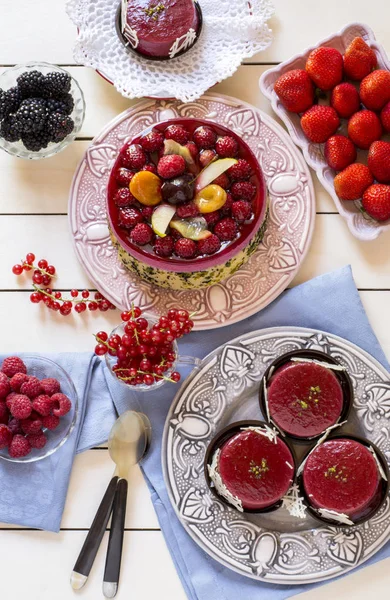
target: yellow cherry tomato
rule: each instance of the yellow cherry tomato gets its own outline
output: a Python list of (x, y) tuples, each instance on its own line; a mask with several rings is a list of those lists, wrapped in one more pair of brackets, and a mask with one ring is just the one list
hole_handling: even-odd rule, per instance
[(213, 212), (223, 207), (226, 202), (227, 198), (227, 194), (225, 190), (221, 187), (215, 184), (212, 184), (207, 186), (197, 193), (194, 199), (194, 202), (198, 209), (200, 213), (204, 214)]
[(129, 188), (132, 195), (142, 204), (148, 206), (154, 206), (158, 204), (162, 201), (162, 197), (161, 190), (162, 182), (157, 175), (149, 171), (140, 171), (134, 175), (130, 183)]

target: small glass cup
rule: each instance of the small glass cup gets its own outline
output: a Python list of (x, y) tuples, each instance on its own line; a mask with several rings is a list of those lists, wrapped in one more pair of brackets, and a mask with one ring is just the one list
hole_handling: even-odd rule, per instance
[[(51, 157), (66, 148), (75, 138), (78, 133), (81, 129), (85, 115), (85, 104), (84, 95), (77, 81), (71, 76), (71, 88), (70, 92), (74, 101), (74, 108), (70, 116), (74, 122), (74, 130), (65, 139), (57, 143), (50, 142), (47, 147), (35, 152), (26, 149), (22, 141), (13, 142), (9, 142), (0, 136), (0, 147), (10, 154), (17, 157), (25, 159), (34, 160)], [(7, 90), (13, 87), (17, 84), (17, 79), (23, 72), (37, 70), (46, 75), (51, 72), (69, 73), (60, 67), (44, 62), (30, 62), (25, 64), (20, 64), (6, 70), (0, 75), (0, 89)]]
[(54, 378), (58, 380), (61, 386), (61, 392), (68, 396), (72, 404), (71, 409), (67, 414), (60, 418), (60, 422), (56, 429), (49, 431), (43, 430), (47, 437), (47, 444), (41, 449), (32, 449), (31, 453), (24, 457), (16, 458), (9, 457), (7, 448), (0, 449), (0, 458), (9, 462), (26, 463), (35, 462), (46, 458), (62, 447), (69, 438), (75, 426), (78, 415), (78, 396), (74, 385), (70, 377), (62, 367), (50, 359), (36, 355), (29, 355), (21, 357), (27, 368), (28, 375), (35, 376), (40, 379), (49, 378)]
[[(169, 379), (171, 374), (181, 365), (193, 366), (194, 368), (198, 368), (202, 362), (199, 358), (188, 356), (183, 356), (179, 355), (177, 342), (176, 339), (173, 343), (173, 348), (176, 358), (171, 368), (164, 373), (164, 377), (156, 381), (151, 385), (141, 384), (133, 386), (128, 385), (126, 382), (118, 378), (116, 374), (113, 370), (113, 367), (117, 360), (117, 358), (106, 353), (105, 356), (106, 363), (110, 373), (120, 384), (135, 392), (140, 391), (145, 392), (155, 390), (162, 387)], [(114, 334), (117, 334), (121, 336), (125, 333), (124, 328), (126, 323), (121, 323), (110, 333), (109, 338)], [(157, 321), (157, 319), (147, 318), (149, 326), (153, 326)]]

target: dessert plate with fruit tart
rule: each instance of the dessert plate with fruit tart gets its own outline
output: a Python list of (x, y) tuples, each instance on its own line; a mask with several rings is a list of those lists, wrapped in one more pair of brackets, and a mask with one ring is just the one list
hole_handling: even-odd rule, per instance
[[(381, 507), (363, 523), (347, 528), (339, 524), (331, 525), (313, 518), (308, 510), (301, 512), (302, 505), (291, 489), (281, 506), (272, 512), (238, 511), (216, 494), (205, 474), (205, 462), (216, 439), (224, 435), (230, 425), (254, 424), (266, 420), (267, 416), (261, 412), (258, 397), (264, 374), (283, 354), (326, 354), (326, 361), (342, 367), (351, 381), (354, 395), (353, 408), (337, 431), (340, 436), (362, 436), (383, 453), (384, 466), (390, 460), (390, 433), (387, 407), (390, 397), (390, 374), (369, 354), (352, 343), (337, 336), (313, 329), (292, 327), (275, 327), (245, 334), (223, 345), (208, 355), (184, 383), (173, 401), (166, 421), (163, 439), (162, 460), (165, 481), (171, 502), (180, 521), (193, 540), (213, 558), (232, 570), (256, 580), (285, 585), (314, 583), (337, 577), (362, 564), (377, 552), (390, 539), (390, 506), (387, 481)], [(296, 463), (300, 463), (314, 443), (308, 444), (281, 437), (290, 443)], [(302, 518), (290, 516), (291, 502)]]
[[(196, 329), (211, 329), (240, 321), (262, 309), (275, 299), (289, 284), (297, 273), (310, 245), (315, 219), (315, 203), (313, 186), (308, 167), (287, 134), (276, 122), (256, 108), (232, 97), (208, 94), (197, 101), (187, 104), (172, 100), (144, 100), (117, 117), (93, 140), (77, 170), (71, 188), (69, 210), (70, 226), (77, 255), (88, 275), (99, 290), (117, 306), (124, 310), (133, 304), (144, 306), (150, 316), (160, 315), (168, 309), (179, 305), (193, 313)], [(187, 120), (191, 118), (215, 123), (216, 127), (227, 128), (237, 137), (243, 140), (259, 163), (268, 192), (269, 202), (268, 220), (262, 242), (248, 261), (232, 275), (201, 289), (176, 290), (159, 287), (141, 279), (125, 268), (110, 235), (107, 214), (107, 191), (111, 172), (124, 145), (157, 124), (175, 119)]]

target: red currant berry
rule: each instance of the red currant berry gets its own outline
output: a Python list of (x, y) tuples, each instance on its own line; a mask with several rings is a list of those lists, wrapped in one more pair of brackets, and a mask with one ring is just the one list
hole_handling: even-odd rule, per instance
[(136, 377), (135, 382), (138, 386), (139, 385), (143, 383), (143, 375), (141, 374), (139, 374)]
[(23, 270), (26, 271), (30, 271), (32, 268), (32, 266), (27, 264), (24, 264), (23, 266)]
[(50, 275), (44, 274), (42, 276), (42, 284), (45, 285), (49, 285), (51, 281), (51, 279)]
[(128, 334), (123, 334), (121, 342), (124, 347), (129, 348), (133, 345), (133, 337)]
[(170, 378), (175, 382), (176, 382), (180, 381), (181, 377), (180, 373), (176, 372), (171, 373)]
[(137, 326), (135, 322), (133, 321), (131, 321), (127, 323), (126, 324), (124, 327), (125, 332), (129, 334), (133, 334), (134, 330), (137, 329)]
[(127, 349), (124, 345), (120, 345), (117, 350), (117, 355), (120, 360), (125, 360), (127, 356)]
[(30, 296), (30, 301), (33, 303), (39, 303), (41, 300), (41, 296), (39, 292), (33, 292)]
[(158, 345), (162, 343), (163, 339), (163, 334), (159, 331), (152, 331), (151, 336), (151, 340), (153, 343)]
[(131, 314), (130, 312), (126, 311), (125, 311), (121, 313), (121, 320), (124, 322), (128, 322), (130, 320)]
[(107, 300), (102, 300), (99, 304), (99, 309), (100, 311), (105, 312), (109, 309), (109, 302), (108, 304)]
[(83, 290), (82, 293), (82, 297), (85, 299), (89, 298), (89, 296), (90, 294), (88, 290)]
[(121, 336), (117, 334), (112, 334), (109, 339), (110, 345), (114, 345), (118, 346), (121, 342), (122, 339)]
[(175, 361), (176, 357), (176, 354), (173, 352), (169, 352), (167, 355), (167, 360), (171, 362)]
[(165, 370), (167, 370), (171, 368), (172, 368), (173, 364), (174, 363), (167, 361), (169, 362), (166, 362), (164, 366)]
[(97, 344), (95, 348), (95, 353), (96, 355), (101, 356), (105, 355), (107, 352), (107, 347), (103, 344)]
[(132, 366), (129, 370), (129, 376), (133, 378), (137, 376), (137, 369), (133, 367)]
[(66, 316), (70, 314), (71, 310), (72, 309), (67, 309), (64, 305), (64, 304), (60, 307), (60, 311), (59, 311), (61, 315)]
[(177, 311), (174, 309), (170, 309), (167, 314), (168, 319), (175, 319), (177, 315)]
[(161, 366), (156, 366), (154, 369), (154, 374), (158, 376), (162, 376), (163, 374), (163, 370)]
[(194, 323), (193, 321), (189, 319), (189, 320), (186, 321), (185, 324), (186, 327), (190, 327), (192, 329), (194, 327)]
[(130, 357), (134, 357), (138, 356), (139, 352), (139, 348), (136, 346), (134, 346), (129, 348), (129, 353)]
[(151, 336), (150, 332), (146, 329), (145, 329), (141, 331), (139, 335), (142, 342), (146, 344), (149, 344), (151, 341)]
[(52, 276), (54, 275), (56, 271), (54, 266), (50, 265), (49, 264), (46, 270), (48, 274)]
[(117, 349), (113, 347), (109, 347), (111, 348), (108, 348), (108, 354), (111, 356), (116, 356), (117, 354)]
[(146, 344), (140, 344), (139, 347), (139, 353), (142, 354), (147, 354), (149, 348), (148, 347)]
[(165, 343), (166, 342), (171, 343), (174, 341), (175, 337), (172, 331), (168, 329), (165, 333), (164, 336)]
[(61, 299), (61, 292), (58, 291), (54, 293), (54, 295), (56, 299)]
[(152, 364), (150, 360), (148, 359), (142, 359), (140, 362), (140, 369), (143, 371), (150, 371), (152, 367)]
[(159, 318), (159, 324), (162, 329), (164, 329), (168, 327), (169, 321), (167, 317), (163, 316)]
[(147, 329), (148, 325), (148, 321), (144, 318), (139, 318), (136, 320), (138, 332), (139, 331), (141, 331)]
[(153, 385), (154, 381), (155, 381), (153, 376), (150, 374), (145, 374), (143, 377), (143, 382), (144, 384), (150, 386), (148, 385)]
[(64, 309), (68, 311), (68, 310), (71, 311), (73, 307), (72, 302), (68, 301), (64, 301), (62, 307), (63, 305)]
[(95, 300), (100, 300), (104, 297), (98, 292), (95, 292), (94, 296)]
[(96, 337), (98, 340), (102, 340), (103, 342), (108, 340), (108, 334), (104, 331), (99, 331), (96, 335)]
[(177, 317), (179, 321), (184, 322), (189, 318), (189, 314), (188, 311), (182, 309), (177, 311)]
[(78, 296), (78, 292), (79, 294), (78, 290), (74, 289), (72, 289), (70, 293), (70, 294), (73, 298), (77, 298)]
[(26, 262), (30, 265), (32, 265), (34, 263), (35, 259), (35, 255), (32, 253), (28, 253), (26, 256)]
[(32, 277), (32, 281), (37, 285), (41, 285), (43, 282), (43, 276), (40, 271), (35, 271)]
[(46, 270), (48, 266), (48, 264), (47, 260), (43, 259), (41, 259), (38, 263), (38, 267), (41, 269)]
[(154, 346), (150, 346), (148, 350), (147, 355), (150, 357), (155, 357), (158, 351), (156, 347)]
[(98, 308), (98, 304), (96, 302), (92, 301), (88, 303), (88, 309), (91, 311), (96, 311)]
[(17, 264), (13, 266), (12, 270), (13, 274), (18, 275), (19, 275), (23, 272), (23, 268), (22, 265), (18, 264)]
[(81, 313), (83, 312), (82, 306), (81, 302), (80, 304), (76, 304), (75, 307), (75, 311), (80, 314)]
[(138, 307), (133, 307), (132, 309), (132, 313), (136, 319), (137, 318), (140, 317), (141, 313), (142, 315), (142, 310)]
[(52, 302), (51, 308), (55, 311), (59, 311), (61, 307), (60, 303), (57, 301), (53, 301), (55, 302)]
[(176, 332), (180, 330), (180, 324), (179, 322), (175, 320), (171, 320), (169, 323), (169, 329), (170, 327), (171, 331)]

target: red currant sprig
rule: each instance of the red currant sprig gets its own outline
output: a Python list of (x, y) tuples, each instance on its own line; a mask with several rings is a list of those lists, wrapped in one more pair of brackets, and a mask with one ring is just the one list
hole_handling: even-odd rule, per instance
[(17, 264), (13, 266), (12, 271), (15, 275), (21, 275), (25, 271), (33, 271), (32, 280), (34, 284), (39, 285), (43, 285), (47, 286), (50, 285), (52, 278), (57, 276), (55, 275), (56, 271), (54, 265), (49, 265), (47, 259), (41, 259), (36, 266), (35, 264), (34, 266), (35, 256), (33, 253), (28, 253), (25, 259), (21, 261), (21, 264)]

